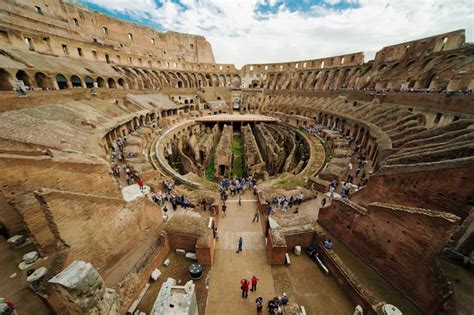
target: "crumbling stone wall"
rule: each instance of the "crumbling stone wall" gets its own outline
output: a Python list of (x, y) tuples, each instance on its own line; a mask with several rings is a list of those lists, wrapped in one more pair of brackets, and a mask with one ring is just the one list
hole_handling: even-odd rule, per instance
[(76, 260), (49, 281), (62, 296), (69, 311), (74, 314), (97, 315), (116, 315), (120, 314), (120, 297), (115, 290), (106, 287), (102, 278), (95, 268), (89, 263), (82, 261)]
[(245, 158), (245, 166), (247, 170), (247, 174), (250, 176), (257, 177), (264, 176), (264, 172), (266, 172), (266, 166), (264, 162), (257, 144), (250, 125), (246, 125), (241, 127), (241, 131), (243, 147)]
[(330, 207), (320, 209), (318, 221), (333, 233), (359, 256), (363, 260), (386, 278), (426, 313), (434, 314), (451, 293), (447, 281), (436, 258), (441, 252), (459, 220), (459, 218), (451, 214), (416, 208), (405, 207), (380, 203), (371, 203), (367, 209), (345, 199), (334, 199)]
[(232, 149), (231, 149), (233, 133), (233, 129), (231, 125), (224, 125), (220, 139), (218, 144), (216, 148), (215, 159), (215, 175), (229, 178), (231, 169), (232, 157)]

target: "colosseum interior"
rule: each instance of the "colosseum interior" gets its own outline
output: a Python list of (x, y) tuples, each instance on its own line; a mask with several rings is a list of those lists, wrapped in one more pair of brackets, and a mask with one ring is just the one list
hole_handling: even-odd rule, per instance
[[(474, 178), (474, 44), (466, 43), (463, 29), (384, 47), (369, 61), (359, 52), (319, 59), (263, 64), (248, 64), (239, 69), (232, 64), (216, 64), (211, 44), (202, 36), (157, 31), (59, 0), (6, 0), (0, 2), (0, 190), (1, 272), (0, 297), (12, 302), (18, 314), (254, 314), (256, 297), (261, 296), (267, 313), (269, 300), (286, 293), (290, 301), (276, 308), (274, 314), (382, 314), (473, 314)], [(241, 299), (240, 280), (259, 277), (257, 293), (249, 292), (250, 299)], [(163, 292), (169, 277), (177, 280), (168, 297)], [(200, 267), (200, 274), (191, 274), (191, 265)], [(240, 236), (243, 241), (242, 252), (237, 251)], [(194, 294), (189, 303), (185, 293)]]

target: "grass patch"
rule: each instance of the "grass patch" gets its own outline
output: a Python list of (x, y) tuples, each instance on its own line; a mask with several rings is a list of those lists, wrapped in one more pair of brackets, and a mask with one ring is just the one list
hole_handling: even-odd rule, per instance
[(205, 176), (207, 180), (213, 180), (214, 176), (215, 168), (214, 169), (215, 163), (214, 158), (212, 158), (207, 167), (205, 172)]
[(292, 175), (287, 177), (286, 176), (279, 179), (274, 187), (278, 188), (291, 190), (297, 187), (304, 187), (305, 185), (305, 181), (303, 178)]
[(232, 140), (232, 151), (233, 155), (231, 173), (231, 178), (236, 177), (240, 178), (243, 177), (243, 147), (240, 134), (234, 134)]

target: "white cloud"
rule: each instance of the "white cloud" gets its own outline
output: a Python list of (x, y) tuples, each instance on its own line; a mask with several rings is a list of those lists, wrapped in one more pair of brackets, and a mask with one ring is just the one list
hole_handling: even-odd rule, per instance
[[(167, 30), (203, 35), (211, 42), (217, 62), (232, 63), (239, 67), (248, 63), (277, 62), (317, 58), (362, 51), (366, 52), (366, 61), (373, 57), (374, 53), (385, 46), (459, 29), (466, 29), (467, 41), (474, 41), (474, 7), (471, 0), (384, 0), (359, 0), (357, 8), (342, 10), (331, 9), (333, 7), (313, 6), (304, 12), (298, 11), (292, 12), (279, 1), (273, 0), (242, 0), (238, 1), (214, 0), (181, 0), (182, 6), (167, 0), (159, 7), (151, 0), (86, 0), (111, 10), (132, 13), (141, 17), (147, 16), (158, 22)], [(259, 14), (255, 12), (259, 4), (278, 6), (277, 13)], [(326, 3), (337, 4), (341, 0), (325, 0)], [(352, 0), (344, 2), (356, 2)]]

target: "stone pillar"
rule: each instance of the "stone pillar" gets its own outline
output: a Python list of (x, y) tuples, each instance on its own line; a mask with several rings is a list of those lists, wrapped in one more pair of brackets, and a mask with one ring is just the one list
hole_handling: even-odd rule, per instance
[(100, 275), (90, 263), (76, 260), (60, 273), (48, 280), (64, 299), (65, 303), (72, 314), (101, 315), (120, 315), (120, 296), (114, 289), (106, 288), (104, 282)]

